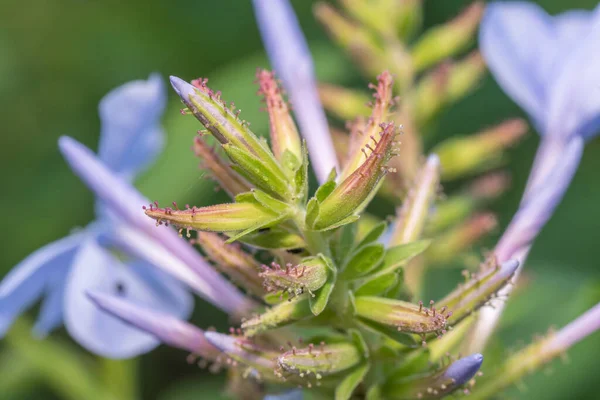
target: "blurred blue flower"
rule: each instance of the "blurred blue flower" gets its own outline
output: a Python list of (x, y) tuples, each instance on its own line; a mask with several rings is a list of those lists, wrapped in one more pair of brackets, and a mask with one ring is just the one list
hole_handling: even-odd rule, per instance
[[(91, 289), (111, 292), (123, 298), (181, 317), (187, 317), (193, 308), (192, 298), (178, 281), (145, 261), (129, 258), (122, 261), (105, 247), (111, 245), (115, 225), (109, 208), (98, 203), (96, 220), (81, 230), (35, 251), (12, 270), (0, 284), (0, 335), (4, 334), (16, 317), (40, 299), (44, 298), (34, 330), (38, 336), (44, 336), (63, 323), (74, 338), (89, 350), (108, 357), (130, 357), (149, 350), (158, 344), (155, 338), (99, 310), (84, 294)], [(99, 156), (103, 163), (122, 179), (132, 181), (138, 173), (151, 164), (162, 148), (163, 134), (159, 121), (165, 107), (165, 91), (161, 78), (153, 74), (147, 81), (133, 81), (113, 90), (101, 100), (99, 108), (102, 127), (99, 148)]]
[(600, 131), (600, 55), (596, 47), (600, 41), (600, 6), (593, 11), (573, 10), (551, 17), (536, 4), (525, 2), (497, 2), (488, 5), (481, 25), (480, 38), (480, 47), (488, 66), (503, 90), (529, 114), (541, 135), (567, 138), (576, 134), (587, 140)]

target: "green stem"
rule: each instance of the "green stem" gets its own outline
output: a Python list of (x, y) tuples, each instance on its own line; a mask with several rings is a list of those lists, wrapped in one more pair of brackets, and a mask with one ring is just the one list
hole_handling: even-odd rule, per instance
[(138, 359), (121, 360), (101, 359), (101, 375), (105, 388), (113, 394), (117, 398), (121, 400), (134, 400), (139, 398), (138, 387), (137, 383), (138, 379)]

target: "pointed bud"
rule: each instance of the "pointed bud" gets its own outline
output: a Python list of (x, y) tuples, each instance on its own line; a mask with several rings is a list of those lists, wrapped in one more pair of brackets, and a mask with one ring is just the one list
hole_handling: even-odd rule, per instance
[(383, 177), (390, 171), (387, 165), (388, 161), (398, 153), (396, 138), (397, 134), (395, 126), (391, 123), (382, 126), (382, 131), (378, 140), (372, 137), (373, 147), (368, 144), (366, 152), (371, 152), (361, 166), (337, 186), (318, 206), (318, 213), (310, 225), (317, 230), (324, 230), (333, 228), (356, 219), (356, 213), (361, 212), (368, 202), (375, 194)]
[(440, 163), (437, 155), (433, 154), (428, 157), (427, 161), (418, 174), (415, 180), (415, 186), (410, 190), (399, 211), (390, 242), (391, 246), (412, 242), (420, 238), (429, 215), (430, 209), (437, 195), (439, 182), (440, 167)]
[(237, 284), (251, 293), (257, 296), (262, 296), (265, 292), (262, 286), (262, 281), (258, 275), (260, 268), (259, 263), (250, 255), (244, 252), (238, 244), (228, 244), (220, 235), (209, 232), (198, 232), (196, 242), (200, 245), (207, 255), (215, 264), (216, 268), (232, 279)]
[(478, 178), (474, 181), (464, 190), (460, 194), (449, 197), (437, 205), (426, 227), (427, 232), (432, 235), (441, 232), (450, 227), (468, 219), (471, 214), (478, 208), (484, 205), (489, 201), (493, 200), (498, 197), (506, 191), (510, 184), (510, 178), (508, 174), (503, 172), (493, 172)]
[(418, 31), (422, 24), (423, 16), (423, 0), (401, 0), (394, 3), (397, 15), (396, 19), (397, 21), (397, 31), (402, 39), (406, 40), (409, 39)]
[(455, 391), (473, 379), (479, 370), (483, 362), (483, 355), (476, 353), (453, 362), (448, 366), (440, 370), (424, 375), (418, 375), (411, 377), (404, 377), (404, 379), (390, 379), (383, 385), (382, 392), (385, 398), (394, 399), (440, 399)]
[[(285, 167), (291, 171), (297, 170), (303, 160), (300, 138), (295, 124), (292, 118), (287, 104), (282, 97), (281, 91), (274, 77), (274, 74), (265, 70), (259, 70), (256, 75), (259, 86), (259, 93), (263, 95), (266, 104), (270, 122), (270, 128), (271, 146), (276, 159)], [(285, 155), (286, 151), (295, 158), (287, 159)]]
[(348, 13), (352, 17), (363, 24), (370, 29), (377, 32), (385, 37), (392, 37), (396, 35), (397, 13), (398, 2), (393, 0), (378, 0), (366, 2), (362, 0), (341, 0), (340, 3)]
[(396, 327), (401, 332), (421, 334), (432, 333), (444, 333), (446, 326), (447, 316), (443, 314), (447, 309), (436, 310), (433, 305), (429, 308), (424, 307), (422, 303), (418, 305), (398, 300), (375, 297), (361, 297), (355, 299), (356, 314), (360, 317), (388, 326)]
[(194, 152), (202, 161), (201, 167), (210, 171), (214, 178), (223, 189), (233, 198), (238, 194), (249, 191), (251, 188), (249, 184), (224, 161), (201, 137), (196, 137), (194, 140), (194, 144), (193, 148)]
[(430, 122), (439, 112), (445, 104), (448, 90), (450, 76), (454, 67), (452, 62), (443, 62), (425, 75), (419, 80), (414, 90), (412, 97), (412, 101), (414, 105), (414, 117), (418, 126), (423, 126)]
[(207, 331), (205, 334), (206, 340), (233, 360), (233, 365), (239, 363), (250, 368), (251, 373), (260, 379), (279, 380), (273, 373), (276, 367), (275, 360), (279, 354), (260, 346), (245, 338), (226, 335), (215, 332)]
[(330, 5), (321, 2), (316, 4), (314, 11), (316, 17), (321, 23), (335, 42), (348, 52), (362, 70), (369, 76), (374, 77), (382, 71), (386, 69), (387, 57), (369, 30), (349, 20), (343, 16)]
[(182, 229), (194, 229), (207, 231), (224, 232), (232, 232), (258, 229), (276, 220), (277, 215), (266, 208), (254, 203), (234, 203), (222, 204), (204, 207), (195, 207), (184, 210), (176, 210), (169, 208), (161, 208), (151, 204), (149, 208), (145, 208), (145, 214), (156, 220), (158, 225), (163, 223), (168, 223)]
[[(255, 134), (250, 131), (246, 122), (240, 120), (235, 112), (226, 106), (225, 102), (220, 97), (220, 92), (214, 92), (206, 86), (207, 79), (199, 79), (194, 82), (195, 86), (188, 83), (179, 78), (171, 76), (171, 82), (172, 86), (192, 113), (224, 147), (232, 161), (237, 164), (241, 170), (237, 170), (249, 181), (266, 190), (278, 193), (284, 197), (289, 195), (290, 189), (287, 185), (287, 179), (280, 166), (267, 146)], [(269, 181), (265, 182), (264, 175), (269, 176)]]
[(471, 247), (496, 228), (498, 223), (496, 216), (492, 213), (480, 213), (473, 216), (459, 225), (452, 228), (436, 238), (436, 243), (426, 255), (428, 262), (441, 264), (451, 260)]
[(453, 64), (453, 67), (448, 79), (447, 96), (446, 102), (455, 102), (476, 88), (483, 76), (486, 70), (485, 63), (481, 54), (479, 51), (475, 50), (463, 59)]
[(479, 273), (473, 275), (466, 283), (461, 285), (438, 303), (452, 311), (452, 315), (448, 317), (448, 324), (454, 325), (456, 324), (483, 306), (498, 293), (498, 291), (507, 285), (510, 281), (520, 264), (515, 260), (510, 260), (498, 265), (494, 259), (490, 259), (487, 263), (483, 265)]
[(304, 258), (301, 263), (295, 266), (289, 265), (282, 267), (278, 264), (272, 263), (270, 268), (265, 265), (259, 276), (264, 280), (264, 284), (268, 291), (284, 291), (289, 293), (291, 297), (303, 294), (306, 290), (311, 294), (322, 287), (326, 282), (328, 275), (328, 266), (322, 256)]
[(359, 116), (368, 116), (371, 111), (367, 105), (370, 100), (368, 95), (360, 91), (330, 84), (319, 84), (319, 94), (324, 107), (329, 113), (342, 120), (351, 120)]
[(414, 46), (412, 50), (412, 54), (416, 70), (422, 70), (431, 66), (443, 59), (454, 55), (462, 50), (470, 44), (474, 39), (475, 33), (481, 19), (484, 8), (484, 3), (479, 1), (472, 4), (454, 19), (442, 25), (434, 27), (425, 32)]
[(287, 325), (313, 315), (310, 308), (308, 296), (300, 296), (295, 299), (290, 301), (284, 301), (279, 304), (272, 307), (262, 314), (249, 319), (243, 322), (241, 326), (247, 336), (252, 336), (265, 331)]
[(377, 77), (377, 86), (370, 85), (376, 90), (373, 95), (374, 101), (373, 109), (370, 117), (364, 129), (358, 130), (353, 130), (350, 140), (350, 150), (348, 159), (341, 174), (341, 180), (347, 178), (363, 164), (367, 158), (367, 154), (365, 149), (369, 149), (380, 129), (381, 124), (385, 122), (388, 118), (389, 110), (392, 104), (392, 91), (393, 79), (389, 71), (385, 71)]
[(528, 127), (527, 123), (521, 119), (512, 119), (475, 135), (450, 138), (437, 145), (434, 151), (439, 155), (442, 166), (442, 179), (448, 180), (471, 174), (496, 166), (501, 160), (504, 151), (516, 143), (527, 133)]
[(363, 357), (362, 353), (355, 344), (349, 343), (336, 343), (329, 345), (322, 344), (318, 346), (311, 345), (304, 349), (292, 349), (279, 356), (277, 360), (277, 364), (282, 374), (298, 375), (301, 377), (312, 374), (319, 380), (322, 376), (335, 374), (350, 369), (359, 363)]

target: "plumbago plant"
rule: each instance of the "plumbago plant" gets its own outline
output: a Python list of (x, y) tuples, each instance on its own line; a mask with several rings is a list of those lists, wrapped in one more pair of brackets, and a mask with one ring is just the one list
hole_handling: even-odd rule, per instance
[[(496, 249), (454, 290), (424, 303), (419, 297), (422, 270), (431, 263), (451, 260), (486, 232), (480, 225), (465, 225), (464, 219), (507, 185), (498, 175), (471, 183), (469, 189), (438, 205), (441, 180), (472, 175), (497, 163), (505, 149), (526, 131), (523, 121), (514, 121), (475, 136), (441, 142), (424, 158), (423, 136), (442, 106), (468, 92), (484, 68), (477, 53), (458, 65), (446, 62), (417, 80), (417, 73), (438, 63), (470, 41), (483, 10), (478, 2), (456, 21), (428, 32), (407, 52), (398, 36), (407, 37), (418, 21), (420, 2), (382, 0), (370, 3), (354, 0), (341, 2), (355, 20), (352, 26), (329, 6), (319, 6), (316, 12), (371, 76), (377, 75), (369, 111), (355, 105), (362, 95), (337, 87), (321, 88), (321, 96), (331, 111), (354, 121), (347, 136), (330, 136), (306, 44), (288, 1), (253, 1), (266, 49), (294, 107), (298, 130), (279, 82), (271, 71), (258, 70), (256, 80), (270, 120), (269, 142), (252, 132), (233, 104), (228, 104), (200, 78), (189, 83), (173, 76), (170, 82), (186, 107), (182, 113), (193, 115), (205, 128), (194, 141), (194, 152), (231, 199), (229, 203), (200, 207), (162, 207), (145, 199), (129, 184), (134, 175), (115, 167), (101, 150), (99, 157), (72, 139), (63, 136), (58, 144), (69, 164), (96, 194), (105, 229), (100, 236), (90, 228), (89, 234), (96, 256), (76, 256), (74, 271), (81, 265), (93, 266), (94, 274), (64, 272), (68, 296), (53, 290), (57, 310), (84, 304), (65, 322), (72, 335), (92, 351), (114, 358), (129, 357), (152, 349), (159, 341), (191, 352), (190, 359), (228, 370), (229, 393), (238, 398), (258, 398), (435, 399), (457, 392), (469, 392), (483, 362), (482, 351), (500, 313), (477, 312), (510, 288), (536, 236), (564, 194), (581, 158), (583, 142), (597, 130), (600, 111), (593, 100), (561, 108), (560, 98), (588, 98), (572, 94), (568, 82), (577, 81), (575, 62), (562, 69), (547, 99), (536, 92), (530, 77), (517, 75), (531, 65), (524, 50), (514, 60), (500, 53), (522, 27), (541, 20), (559, 28), (560, 22), (527, 5), (491, 6), (484, 21), (482, 44), (493, 71), (506, 89), (530, 114), (543, 137), (523, 201)], [(486, 399), (547, 362), (600, 327), (600, 306), (596, 306), (562, 329), (514, 354), (485, 377), (472, 394)], [(49, 285), (46, 281), (52, 274), (44, 261), (29, 260), (2, 285), (0, 309), (7, 325)], [(203, 330), (179, 319), (189, 313), (188, 302), (162, 304), (168, 274), (230, 315), (233, 325), (228, 333)], [(378, 221), (366, 213), (377, 193), (399, 202), (398, 212), (388, 220)], [(122, 256), (143, 261), (138, 280), (102, 266), (114, 263), (113, 248)], [(597, 12), (577, 21), (591, 32), (573, 58), (587, 55), (599, 32)], [(538, 111), (546, 102), (564, 114), (546, 114)], [(569, 121), (562, 135), (550, 128), (559, 120)], [(311, 168), (320, 183), (314, 191), (308, 186)], [(170, 281), (171, 291), (187, 299), (187, 292)], [(139, 132), (156, 132), (156, 118)], [(336, 157), (333, 142), (344, 148), (343, 157)], [(374, 47), (364, 32), (379, 35)], [(282, 395), (271, 395), (287, 388), (294, 390)], [(191, 247), (198, 246), (210, 263)], [(59, 311), (51, 327), (60, 324)], [(111, 326), (98, 334), (96, 326)]]

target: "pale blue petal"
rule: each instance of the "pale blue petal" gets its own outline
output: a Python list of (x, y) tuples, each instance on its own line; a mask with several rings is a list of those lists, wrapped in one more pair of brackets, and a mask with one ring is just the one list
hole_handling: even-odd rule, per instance
[(479, 39), (481, 51), (495, 79), (506, 93), (530, 115), (539, 130), (543, 132), (548, 80), (554, 57), (553, 38), (554, 32), (550, 17), (538, 6), (532, 3), (516, 2), (488, 4), (481, 25)]
[(37, 301), (47, 288), (48, 283), (52, 281), (52, 276), (56, 274), (61, 275), (70, 265), (75, 253), (83, 238), (83, 234), (75, 234), (59, 240), (36, 250), (10, 271), (0, 284), (0, 336), (4, 335), (16, 317)]
[(120, 298), (119, 296), (109, 295), (96, 291), (88, 293), (88, 297), (99, 307), (105, 311), (140, 329), (152, 334), (162, 342), (171, 346), (186, 350), (197, 355), (212, 359), (219, 355), (220, 351), (210, 344), (205, 338), (202, 330), (174, 316), (136, 305)]
[(451, 364), (444, 373), (444, 377), (449, 378), (453, 380), (452, 384), (455, 386), (462, 386), (472, 379), (479, 370), (483, 362), (483, 356), (478, 353), (459, 359)]
[[(569, 26), (574, 29), (573, 35), (578, 35), (576, 43), (570, 52), (565, 51), (562, 55), (562, 66), (556, 78), (550, 94), (551, 101), (548, 107), (548, 122), (547, 126), (548, 134), (559, 136), (579, 135), (587, 139), (600, 132), (600, 68), (600, 52), (597, 47), (600, 42), (600, 5), (590, 17), (571, 16), (565, 21), (570, 21)], [(588, 22), (585, 28), (580, 27), (584, 22)]]
[(147, 81), (138, 80), (127, 83), (113, 90), (102, 99), (99, 105), (99, 111), (101, 123), (101, 131), (98, 154), (103, 163), (113, 171), (128, 180), (133, 180), (136, 174), (151, 164), (163, 148), (164, 134), (160, 126), (160, 120), (164, 111), (166, 102), (166, 94), (164, 85), (161, 78), (158, 74), (152, 74)]
[(95, 290), (116, 295), (130, 302), (182, 318), (187, 317), (191, 311), (192, 305), (191, 297), (176, 281), (146, 265), (141, 265), (137, 263), (123, 264), (94, 240), (86, 240), (73, 263), (67, 282), (64, 315), (65, 325), (71, 336), (90, 351), (108, 358), (130, 358), (146, 352), (157, 346), (158, 342), (153, 336), (141, 331), (102, 311), (88, 299), (86, 293)]
[[(71, 264), (69, 262), (49, 277), (44, 295), (45, 297), (42, 304), (38, 318), (33, 329), (34, 335), (40, 338), (44, 338), (53, 330), (62, 325), (63, 317), (64, 294), (67, 276), (69, 272)], [(75, 256), (76, 251), (74, 251), (72, 257)]]
[(337, 168), (337, 160), (324, 111), (317, 92), (317, 87), (312, 58), (307, 44), (297, 19), (288, 0), (275, 1), (271, 0), (253, 0), (257, 23), (266, 49), (275, 72), (282, 80), (289, 97), (303, 137), (306, 139), (312, 166), (320, 183), (324, 182), (333, 168)]
[(99, 199), (105, 203), (117, 217), (119, 221), (132, 229), (137, 229), (155, 240), (180, 260), (203, 280), (210, 289), (205, 295), (217, 306), (229, 313), (243, 313), (252, 307), (252, 302), (233, 285), (217, 273), (188, 242), (179, 237), (173, 229), (164, 226), (156, 227), (154, 221), (145, 215), (141, 207), (149, 202), (130, 184), (116, 176), (99, 161), (93, 152), (78, 142), (71, 138), (64, 136), (59, 139), (59, 146), (61, 151), (76, 175), (80, 177)]

